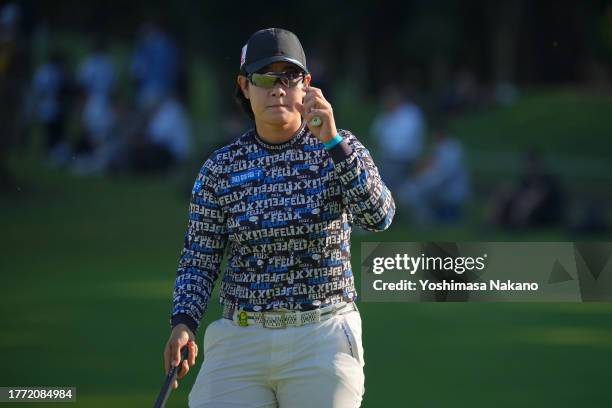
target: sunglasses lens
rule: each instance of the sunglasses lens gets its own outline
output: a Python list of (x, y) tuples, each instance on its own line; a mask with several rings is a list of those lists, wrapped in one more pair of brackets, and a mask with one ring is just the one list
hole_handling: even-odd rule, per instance
[(259, 87), (266, 88), (272, 88), (276, 82), (278, 78), (277, 76), (266, 74), (253, 73), (251, 76), (251, 82), (255, 85)]
[(282, 85), (288, 88), (293, 88), (300, 84), (303, 78), (301, 73), (293, 72), (282, 72), (280, 73), (255, 73), (251, 74), (250, 79), (253, 84), (259, 87), (269, 89), (274, 87), (277, 81), (280, 81)]

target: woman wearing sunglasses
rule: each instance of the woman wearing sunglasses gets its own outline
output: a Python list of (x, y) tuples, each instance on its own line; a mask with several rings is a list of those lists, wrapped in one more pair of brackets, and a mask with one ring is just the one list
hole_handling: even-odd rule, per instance
[(355, 303), (357, 297), (350, 261), (350, 235), (353, 224), (372, 231), (382, 231), (390, 225), (395, 211), (395, 204), (368, 152), (350, 131), (336, 129), (332, 108), (320, 89), (313, 87), (301, 44), (293, 33), (280, 29), (266, 29), (254, 33), (243, 48), (235, 96), (256, 125), (232, 143), (214, 152), (205, 162), (196, 180), (189, 209), (189, 221), (174, 290), (171, 334), (164, 353), (166, 370), (180, 362), (180, 350), (187, 345), (191, 355), (182, 365), (181, 379), (194, 364), (198, 351), (195, 335), (218, 277), (224, 252), (227, 247), (227, 261), (220, 288), (220, 300), (224, 314), (206, 327), (203, 344), (204, 361), (189, 396), (189, 407), (359, 407), (364, 393), (363, 353), (360, 315)]

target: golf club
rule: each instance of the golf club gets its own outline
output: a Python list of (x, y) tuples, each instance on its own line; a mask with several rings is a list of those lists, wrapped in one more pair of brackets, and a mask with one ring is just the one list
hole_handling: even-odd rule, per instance
[(154, 408), (164, 408), (167, 400), (172, 390), (172, 386), (175, 380), (184, 361), (188, 358), (189, 354), (189, 350), (186, 345), (181, 351), (181, 361), (176, 367), (172, 367), (169, 371), (164, 382), (160, 392), (154, 405)]

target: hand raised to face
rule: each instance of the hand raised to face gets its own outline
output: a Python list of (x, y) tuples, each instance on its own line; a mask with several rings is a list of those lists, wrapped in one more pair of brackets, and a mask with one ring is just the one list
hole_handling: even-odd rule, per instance
[(334, 137), (337, 133), (332, 106), (324, 97), (321, 89), (312, 86), (308, 86), (303, 89), (305, 94), (302, 104), (296, 102), (296, 108), (307, 122), (310, 131), (321, 141), (326, 141)]

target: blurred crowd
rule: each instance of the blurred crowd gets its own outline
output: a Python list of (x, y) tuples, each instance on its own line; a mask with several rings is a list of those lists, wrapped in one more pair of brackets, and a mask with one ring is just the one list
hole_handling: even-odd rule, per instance
[[(16, 144), (26, 144), (36, 129), (40, 129), (45, 159), (50, 165), (67, 168), (77, 174), (86, 174), (130, 171), (137, 172), (165, 171), (187, 161), (193, 143), (192, 128), (185, 104), (187, 74), (184, 54), (176, 42), (159, 21), (151, 20), (143, 23), (136, 33), (128, 61), (118, 64), (101, 29), (92, 31), (88, 52), (78, 61), (73, 61), (75, 54), (72, 50), (57, 48), (46, 38), (48, 34), (44, 23), (31, 21), (27, 6), (20, 2), (8, 2), (0, 7), (0, 92), (1, 106), (0, 178), (7, 176), (6, 163), (9, 149)], [(35, 66), (34, 47), (35, 42), (44, 49), (43, 61)], [(125, 92), (125, 82), (129, 83), (129, 92)]]
[[(119, 97), (117, 90), (120, 72), (108, 50), (108, 45), (103, 37), (95, 38), (90, 51), (72, 72), (61, 51), (50, 51), (44, 63), (35, 69), (29, 90), (26, 108), (28, 119), (40, 123), (44, 129), (45, 151), (50, 162), (57, 166), (69, 166), (76, 174), (102, 173), (110, 171), (163, 171), (183, 162), (188, 158), (192, 141), (191, 124), (179, 91), (179, 83), (184, 72), (180, 51), (174, 40), (156, 22), (146, 22), (139, 30), (136, 43), (130, 57), (127, 74), (133, 86), (133, 99), (126, 101)], [(76, 111), (79, 118), (76, 141), (70, 140), (67, 125), (69, 118)]]
[[(46, 48), (44, 60), (40, 64), (32, 65), (32, 34), (36, 29), (16, 3), (10, 2), (0, 6), (0, 75), (4, 80), (0, 81), (0, 124), (3, 136), (0, 140), (0, 186), (6, 173), (4, 167), (10, 145), (18, 143), (20, 129), (40, 130), (46, 163), (80, 175), (131, 172), (139, 173), (166, 172), (187, 163), (194, 152), (194, 130), (186, 105), (188, 83), (187, 66), (184, 51), (160, 21), (148, 20), (134, 33), (127, 61), (118, 62), (107, 37), (98, 33), (89, 37), (89, 51), (78, 61), (73, 61), (74, 54), (64, 49)], [(527, 151), (512, 173), (517, 175), (515, 180), (505, 180), (484, 190), (476, 188), (464, 144), (452, 131), (452, 121), (456, 116), (492, 105), (511, 105), (520, 98), (517, 90), (511, 83), (501, 83), (484, 90), (475, 74), (467, 67), (459, 67), (433, 99), (424, 106), (409, 88), (394, 83), (377, 92), (378, 113), (371, 125), (369, 134), (383, 179), (393, 192), (402, 219), (421, 227), (466, 222), (475, 203), (481, 210), (477, 222), (506, 229), (567, 226), (568, 195), (560, 178), (546, 163), (545, 152)], [(600, 200), (590, 200), (585, 206), (581, 215), (570, 225), (573, 232), (603, 232), (609, 229), (605, 214), (607, 210)], [(324, 88), (327, 98), (334, 99), (331, 77), (327, 73), (324, 54), (313, 53), (310, 64), (318, 86)], [(226, 115), (220, 122), (221, 131), (230, 139), (245, 131), (244, 119), (235, 111)]]
[[(580, 197), (572, 203), (560, 176), (547, 164), (543, 152), (533, 149), (524, 152), (521, 160), (512, 171), (517, 178), (503, 180), (497, 184), (485, 186), (481, 191), (474, 191), (465, 150), (462, 142), (451, 131), (448, 120), (455, 115), (490, 102), (491, 94), (483, 95), (471, 76), (462, 71), (457, 80), (436, 101), (429, 115), (397, 84), (383, 89), (380, 102), (381, 110), (371, 127), (371, 134), (377, 143), (378, 161), (382, 178), (394, 194), (402, 219), (410, 220), (413, 225), (426, 228), (433, 226), (466, 222), (470, 208), (476, 206), (484, 209), (484, 213), (476, 222), (488, 228), (498, 228), (514, 231), (543, 228), (563, 228), (573, 236), (589, 234), (603, 234), (610, 231), (610, 224), (607, 219), (605, 200), (597, 197)], [(492, 92), (496, 104), (512, 104), (518, 97), (516, 89), (508, 84), (502, 84)], [(569, 210), (570, 204), (578, 204), (577, 212), (570, 218)], [(428, 125), (428, 117), (433, 118)]]
[[(427, 226), (440, 222), (455, 222), (462, 219), (464, 205), (471, 195), (470, 180), (463, 145), (457, 138), (452, 135), (445, 120), (440, 118), (434, 123), (429, 132), (424, 111), (397, 86), (390, 86), (383, 90), (381, 101), (382, 111), (376, 118), (370, 131), (378, 143), (379, 163), (382, 178), (396, 197), (397, 203), (414, 224)], [(428, 132), (431, 137), (430, 144), (426, 146)]]

